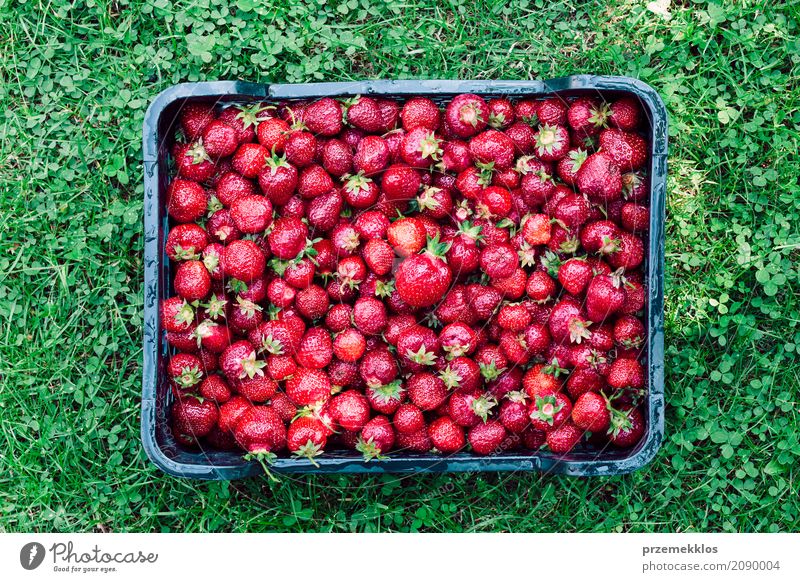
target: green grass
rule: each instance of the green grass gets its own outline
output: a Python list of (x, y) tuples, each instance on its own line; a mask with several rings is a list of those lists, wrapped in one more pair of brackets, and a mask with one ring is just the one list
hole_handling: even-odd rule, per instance
[[(76, 0), (70, 3), (0, 2), (0, 94), (2, 98), (0, 138), (0, 531), (409, 531), (794, 531), (800, 522), (798, 416), (800, 368), (800, 156), (800, 5), (797, 0), (705, 2), (672, 0), (669, 19), (646, 8), (645, 0), (603, 4), (575, 1), (506, 2), (364, 0), (264, 3), (251, 0), (135, 1)], [(647, 81), (661, 93), (670, 112), (670, 175), (668, 188), (666, 302), (667, 441), (652, 464), (636, 474), (612, 478), (578, 479), (522, 473), (399, 477), (332, 476), (287, 478), (275, 486), (263, 478), (231, 483), (190, 482), (166, 477), (149, 464), (141, 449), (138, 426), (142, 352), (142, 206), (141, 123), (147, 104), (156, 93), (177, 82), (236, 78), (266, 83), (375, 78), (546, 78), (581, 72), (628, 75)]]

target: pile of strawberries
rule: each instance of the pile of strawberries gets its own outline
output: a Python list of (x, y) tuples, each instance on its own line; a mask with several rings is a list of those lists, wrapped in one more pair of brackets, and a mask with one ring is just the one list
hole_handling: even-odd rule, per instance
[(595, 96), (513, 100), (461, 94), (440, 105), (420, 95), (404, 101), (358, 96), (351, 99), (219, 107), (190, 102), (181, 110), (179, 135), (172, 152), (176, 175), (166, 190), (171, 225), (165, 250), (173, 264), (175, 296), (161, 303), (161, 324), (174, 351), (166, 369), (175, 398), (170, 417), (174, 438), (185, 446), (244, 451), (263, 460), (284, 453), (313, 458), (332, 448), (357, 449), (367, 461), (398, 451), (491, 454), (516, 449), (568, 453), (584, 439), (597, 447), (634, 447), (645, 431), (641, 405), (646, 389), (643, 261), (649, 221), (648, 144), (642, 134), (643, 113), (636, 99), (621, 97), (609, 103)]

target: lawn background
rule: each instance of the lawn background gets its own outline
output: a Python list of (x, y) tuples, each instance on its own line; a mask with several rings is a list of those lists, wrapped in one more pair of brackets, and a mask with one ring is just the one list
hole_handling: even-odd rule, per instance
[[(255, 0), (15, 2), (0, 0), (1, 137), (0, 142), (0, 531), (707, 531), (796, 531), (800, 521), (798, 443), (800, 177), (800, 5), (797, 1), (741, 2), (561, 2), (348, 0), (259, 2)], [(324, 476), (218, 483), (170, 479), (151, 466), (142, 452), (139, 434), (142, 346), (142, 198), (141, 131), (144, 109), (158, 92), (178, 82), (223, 79), (278, 82), (396, 78), (511, 79), (550, 78), (575, 72), (637, 76), (659, 90), (670, 112), (670, 158), (667, 211), (666, 298), (666, 442), (652, 464), (636, 474), (612, 478), (577, 479), (524, 473), (398, 477)]]

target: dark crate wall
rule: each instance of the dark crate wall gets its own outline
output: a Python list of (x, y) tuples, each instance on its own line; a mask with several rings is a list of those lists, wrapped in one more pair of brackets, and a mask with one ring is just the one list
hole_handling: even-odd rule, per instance
[(663, 438), (663, 294), (664, 214), (667, 150), (667, 116), (661, 99), (651, 87), (631, 78), (581, 75), (548, 81), (375, 81), (286, 85), (265, 85), (227, 81), (176, 85), (157, 96), (148, 110), (144, 125), (145, 307), (142, 435), (144, 448), (152, 462), (170, 475), (206, 479), (233, 479), (264, 473), (258, 462), (245, 462), (240, 452), (190, 451), (174, 442), (167, 425), (167, 415), (172, 396), (165, 375), (167, 345), (159, 326), (158, 304), (170, 291), (170, 264), (164, 253), (164, 239), (168, 228), (164, 197), (169, 177), (168, 153), (180, 109), (189, 99), (218, 103), (289, 100), (330, 96), (373, 94), (396, 96), (424, 95), (439, 101), (467, 92), (485, 96), (540, 97), (555, 93), (565, 98), (583, 94), (597, 95), (608, 100), (623, 94), (632, 94), (639, 98), (648, 119), (651, 160), (651, 217), (649, 246), (645, 267), (648, 290), (647, 316), (648, 334), (647, 342), (648, 398), (645, 408), (646, 432), (642, 442), (630, 451), (598, 450), (585, 445), (569, 454), (560, 456), (547, 452), (528, 453), (510, 452), (481, 457), (466, 453), (445, 456), (392, 452), (387, 460), (362, 461), (360, 453), (334, 450), (317, 459), (318, 467), (306, 459), (279, 458), (272, 468), (277, 472), (391, 472), (536, 470), (580, 476), (620, 474), (636, 470), (654, 458)]

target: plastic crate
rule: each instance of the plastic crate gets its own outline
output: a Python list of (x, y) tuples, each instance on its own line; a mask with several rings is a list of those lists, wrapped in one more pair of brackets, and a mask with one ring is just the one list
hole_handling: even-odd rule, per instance
[(144, 219), (145, 235), (144, 288), (144, 349), (141, 429), (144, 449), (154, 464), (170, 475), (191, 478), (225, 480), (263, 474), (259, 462), (244, 460), (240, 452), (187, 450), (175, 442), (168, 427), (168, 412), (172, 397), (165, 374), (168, 347), (159, 320), (159, 303), (170, 291), (170, 265), (163, 246), (169, 223), (164, 203), (168, 177), (167, 158), (181, 106), (190, 101), (225, 103), (272, 102), (328, 96), (381, 95), (402, 98), (420, 94), (441, 101), (461, 93), (495, 96), (541, 98), (552, 94), (565, 98), (590, 94), (608, 100), (630, 93), (642, 104), (649, 129), (650, 165), (648, 169), (651, 184), (649, 246), (645, 265), (648, 299), (646, 308), (648, 396), (644, 410), (646, 434), (633, 450), (598, 450), (584, 443), (566, 456), (546, 452), (522, 453), (517, 451), (483, 457), (464, 452), (447, 456), (392, 451), (386, 460), (364, 461), (356, 451), (331, 451), (316, 459), (318, 466), (305, 459), (281, 457), (273, 465), (273, 472), (316, 473), (401, 473), (463, 471), (543, 471), (578, 476), (615, 475), (635, 471), (651, 461), (660, 447), (664, 431), (663, 279), (664, 267), (664, 217), (667, 162), (667, 114), (662, 101), (654, 89), (639, 80), (623, 77), (580, 75), (545, 81), (468, 81), (444, 80), (372, 81), (305, 84), (257, 84), (235, 81), (177, 84), (156, 96), (145, 115), (143, 141), (144, 163)]

